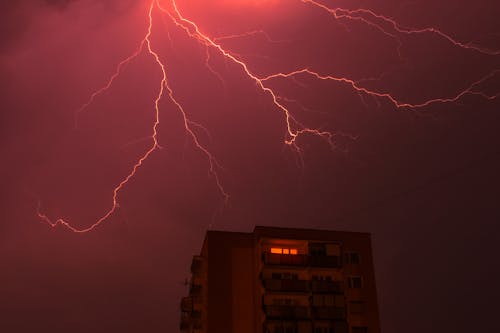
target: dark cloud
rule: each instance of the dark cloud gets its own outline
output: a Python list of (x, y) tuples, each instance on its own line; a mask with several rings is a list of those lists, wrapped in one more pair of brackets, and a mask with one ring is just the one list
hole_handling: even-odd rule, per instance
[(63, 8), (76, 1), (79, 1), (77, 0), (44, 0), (44, 1), (46, 4), (60, 8)]

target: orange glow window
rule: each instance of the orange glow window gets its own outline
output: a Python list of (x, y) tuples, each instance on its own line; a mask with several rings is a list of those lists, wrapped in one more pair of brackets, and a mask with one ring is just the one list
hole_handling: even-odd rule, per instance
[(272, 247), (270, 250), (271, 253), (276, 254), (283, 254), (298, 255), (298, 251), (297, 249), (283, 248), (278, 248)]

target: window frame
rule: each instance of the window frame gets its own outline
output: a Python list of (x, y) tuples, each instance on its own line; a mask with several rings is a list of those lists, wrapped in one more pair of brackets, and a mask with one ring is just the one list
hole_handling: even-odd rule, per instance
[[(364, 280), (362, 276), (349, 276), (348, 279), (348, 287), (351, 289), (362, 289), (364, 286)], [(357, 286), (358, 284), (354, 282), (357, 281), (359, 281), (359, 287)]]

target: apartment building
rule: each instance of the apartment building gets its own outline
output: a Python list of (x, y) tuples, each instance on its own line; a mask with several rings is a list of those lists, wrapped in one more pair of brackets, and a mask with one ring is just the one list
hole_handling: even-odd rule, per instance
[(367, 233), (266, 227), (256, 227), (252, 233), (207, 231), (200, 255), (194, 256), (191, 265), (191, 277), (189, 295), (181, 300), (181, 332), (186, 333), (380, 333), (378, 309), (370, 237)]

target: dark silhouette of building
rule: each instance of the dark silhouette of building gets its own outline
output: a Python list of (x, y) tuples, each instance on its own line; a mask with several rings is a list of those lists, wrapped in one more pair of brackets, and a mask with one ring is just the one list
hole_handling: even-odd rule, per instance
[(207, 231), (200, 255), (193, 257), (191, 268), (192, 275), (189, 295), (181, 300), (181, 331), (193, 333), (380, 333), (380, 329), (370, 236), (366, 233), (295, 229), (267, 227), (256, 227), (253, 233)]

